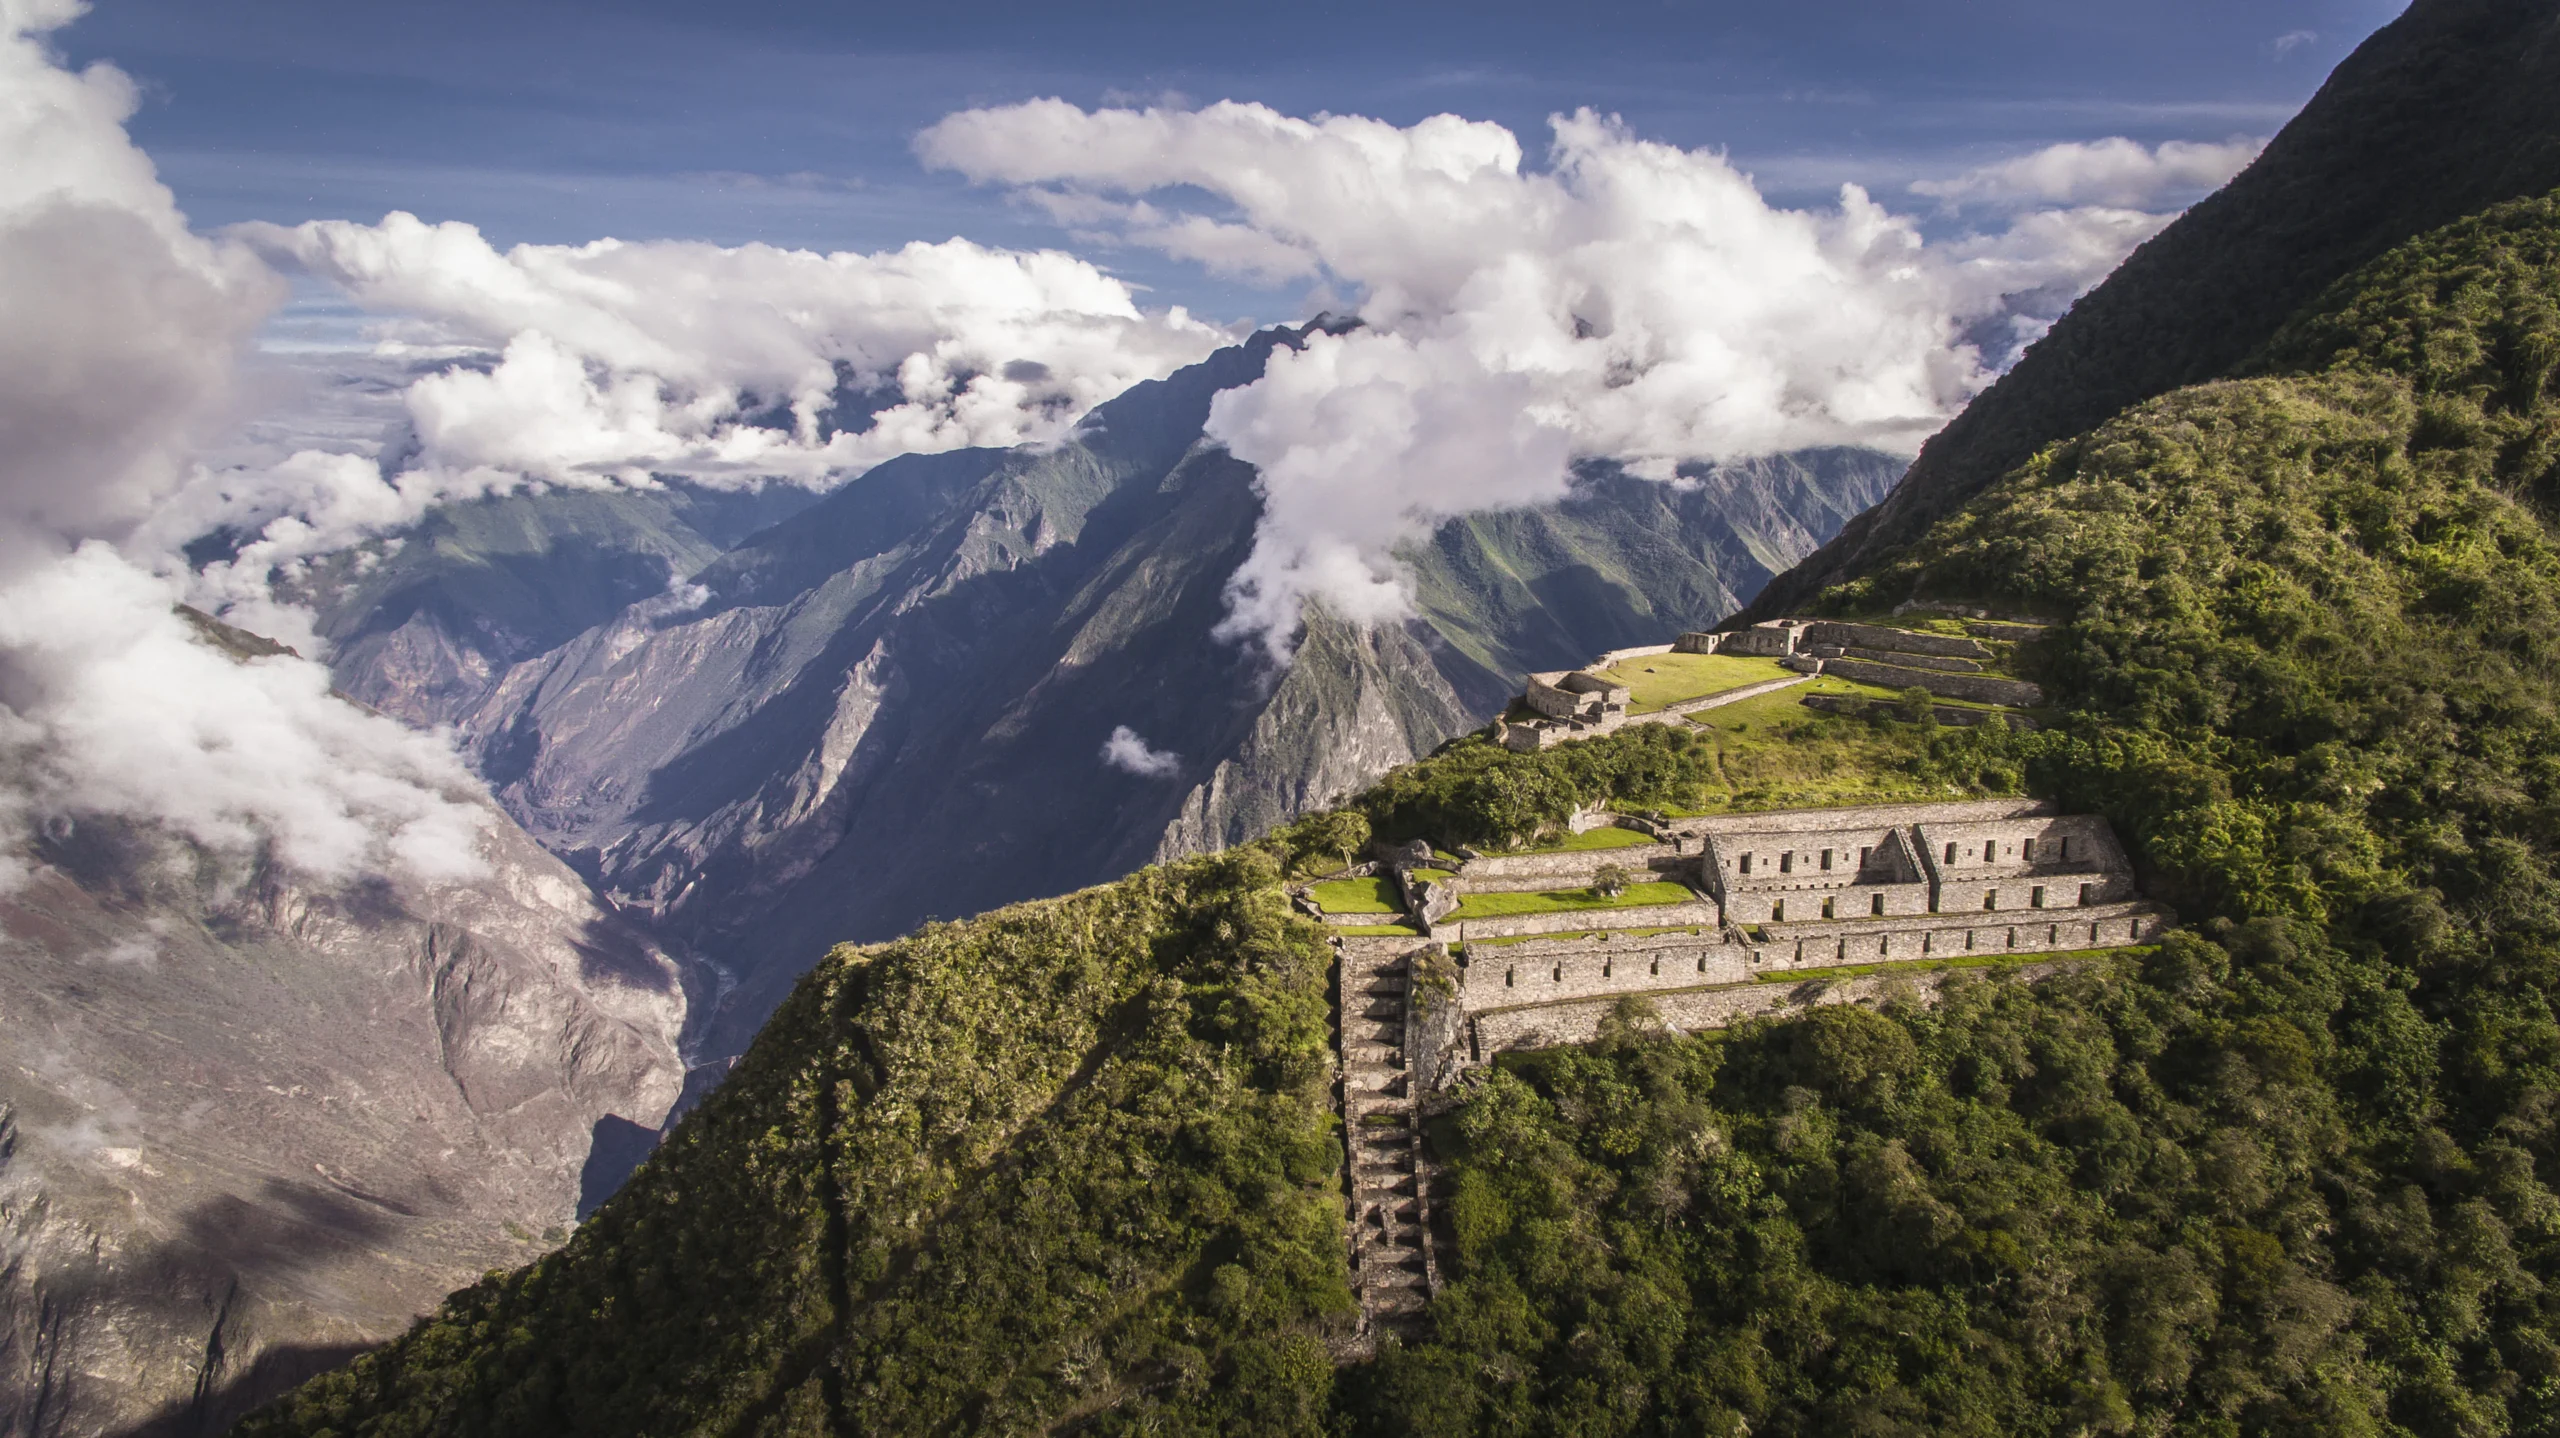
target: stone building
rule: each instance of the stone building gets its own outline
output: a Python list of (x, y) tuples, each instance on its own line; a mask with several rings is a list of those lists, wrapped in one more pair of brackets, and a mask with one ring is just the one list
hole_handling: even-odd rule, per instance
[[(1995, 800), (1703, 817), (1656, 822), (1615, 818), (1653, 841), (1620, 847), (1469, 859), (1450, 878), (1412, 887), (1423, 929), (1458, 955), (1455, 999), (1471, 1034), (1479, 1017), (1531, 1007), (1602, 1003), (1628, 996), (1677, 994), (1784, 979), (1795, 971), (2074, 952), (2150, 942), (2175, 922), (2167, 908), (2139, 898), (2128, 858), (2102, 817), (2067, 815), (2034, 800)], [(1589, 884), (1603, 862), (1688, 889), (1688, 900), (1470, 918), (1466, 895), (1568, 890)], [(1508, 1034), (1561, 1033), (1555, 1023), (1506, 1020), (1495, 1029)]]
[(1521, 702), (1530, 713), (1528, 717), (1508, 719), (1501, 724), (1500, 740), (1506, 747), (1523, 752), (1548, 747), (1556, 743), (1614, 732), (1626, 722), (1631, 689), (1586, 669), (1529, 674)]

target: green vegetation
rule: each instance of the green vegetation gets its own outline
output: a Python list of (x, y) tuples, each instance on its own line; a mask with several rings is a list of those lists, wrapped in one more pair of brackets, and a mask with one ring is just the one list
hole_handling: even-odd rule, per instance
[(594, 1435), (1037, 1430), (1077, 1420), (1111, 1431), (1308, 1433), (1324, 1412), (1333, 1375), (1325, 1344), (1349, 1321), (1336, 1177), (1341, 1147), (1329, 1097), (1328, 954), (1318, 926), (1288, 913), (1271, 844), (1152, 870), (1106, 887), (835, 953), (806, 978), (738, 1068), (559, 1253), (460, 1292), (403, 1339), (309, 1385), (235, 1430), (244, 1435)]
[(1422, 931), (1414, 925), (1402, 923), (1364, 925), (1333, 925), (1333, 932), (1341, 935), (1360, 937), (1421, 937)]
[[(1425, 883), (1444, 882), (1456, 877), (1455, 868), (1440, 868), (1416, 867), (1410, 871), (1416, 881)], [(1464, 861), (1452, 861), (1460, 863)]]
[(1704, 935), (1712, 930), (1692, 925), (1561, 932), (1477, 939), (1453, 948), (1453, 953), (1465, 949), (1494, 947), (1546, 941), (1653, 937), (1670, 934)]
[(2024, 773), (2001, 742), (1970, 730), (1883, 723), (1804, 709), (1794, 698), (1801, 692), (1836, 692), (1896, 698), (1887, 691), (1842, 682), (1819, 680), (1698, 715), (1712, 724), (1632, 726), (1607, 737), (1520, 755), (1476, 736), (1456, 741), (1425, 762), (1398, 768), (1351, 802), (1389, 839), (1428, 837), (1497, 851), (1541, 835), (1558, 836), (1578, 806), (1681, 814), (1760, 810), (1848, 803), (1997, 796), (2023, 793)]
[(1507, 852), (1532, 853), (1579, 852), (1641, 846), (1659, 842), (1651, 836), (1635, 830), (1609, 825), (1580, 832), (1564, 834), (1528, 847)]
[(2056, 618), (2032, 674), (2056, 696), (2051, 727), (2032, 734), (1809, 715), (1716, 711), (1713, 726), (1649, 726), (1528, 756), (1469, 740), (1391, 775), (1352, 806), (1383, 834), (1488, 846), (1555, 831), (1577, 804), (1741, 806), (2031, 791), (2113, 818), (2153, 885), (2193, 922), (2144, 955), (2029, 985), (2003, 969), (1955, 973), (1938, 1008), (1836, 1006), (1706, 1039), (1671, 1037), (1628, 1002), (1594, 1045), (1507, 1062), (1430, 1130), (1451, 1182), (1442, 1289), (1424, 1333), (1336, 1377), (1325, 1352), (1347, 1306), (1324, 1035), (1327, 965), (1319, 927), (1289, 916), (1277, 886), (1337, 849), (1336, 824), (1304, 822), (1252, 848), (834, 957), (812, 974), (732, 1076), (561, 1253), (463, 1292), (409, 1336), (248, 1421), (249, 1436), (1010, 1432), (1498, 1435), (2175, 1435), (2179, 1438), (2560, 1438), (2560, 541), (2560, 202), (2508, 206), (2386, 257), (2268, 344), (2245, 374), (2164, 395), (2034, 457), (1823, 604), (1842, 614), (1965, 595)]
[(2560, 496), (2560, 202), (2508, 207), (2393, 254), (2288, 330), (2242, 377), (2171, 393), (2039, 455), (1826, 606), (1869, 614), (1914, 596), (1994, 595), (2063, 621), (2039, 655), (2058, 706), (2048, 731), (1967, 730), (1983, 759), (2072, 808), (2105, 812), (2191, 922), (2144, 958), (2030, 986), (1993, 974), (1929, 1012), (1838, 1008), (1701, 1042), (1650, 1035), (1634, 1013), (1592, 1050), (1550, 1053), (1495, 1077), (1438, 1134), (1455, 1170), (1454, 1251), (1431, 1337), (1360, 1374), (1350, 1405), (1377, 1432), (2182, 1434), (2560, 1435), (2560, 551), (2547, 516)]
[(1309, 895), (1326, 914), (1390, 914), (1404, 912), (1399, 889), (1392, 879), (1377, 875), (1321, 882), (1309, 886)]
[(1628, 659), (1603, 672), (1602, 676), (1630, 687), (1629, 713), (1655, 712), (1675, 703), (1789, 676), (1789, 672), (1773, 659), (1732, 655), (1665, 654)]
[(1609, 909), (1691, 902), (1698, 896), (1681, 884), (1664, 882), (1630, 883), (1616, 896), (1604, 896), (1595, 888), (1465, 894), (1452, 917), (1459, 921), (1527, 914)]

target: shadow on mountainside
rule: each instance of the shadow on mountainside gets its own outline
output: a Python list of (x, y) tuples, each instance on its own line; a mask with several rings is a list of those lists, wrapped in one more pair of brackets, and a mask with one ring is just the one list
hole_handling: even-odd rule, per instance
[(115, 1432), (111, 1438), (215, 1438), (244, 1416), (317, 1375), (343, 1365), (370, 1350), (371, 1345), (351, 1344), (276, 1345), (262, 1349), (246, 1368), (207, 1384), (200, 1378), (197, 1391), (185, 1400), (173, 1401), (140, 1424)]

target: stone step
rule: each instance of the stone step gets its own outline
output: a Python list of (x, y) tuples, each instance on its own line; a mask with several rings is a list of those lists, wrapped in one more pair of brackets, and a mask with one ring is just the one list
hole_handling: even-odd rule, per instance
[(1417, 1252), (1410, 1260), (1395, 1264), (1365, 1265), (1361, 1272), (1361, 1287), (1365, 1290), (1384, 1290), (1425, 1287), (1427, 1280), (1421, 1262), (1420, 1256)]

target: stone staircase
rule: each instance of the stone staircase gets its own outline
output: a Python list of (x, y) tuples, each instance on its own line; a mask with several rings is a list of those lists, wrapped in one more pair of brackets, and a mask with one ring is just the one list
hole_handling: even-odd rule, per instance
[(1362, 1310), (1360, 1346), (1373, 1350), (1379, 1335), (1408, 1332), (1419, 1318), (1438, 1277), (1429, 1239), (1425, 1176), (1422, 1171), (1415, 1105), (1405, 1064), (1405, 1027), (1411, 952), (1423, 946), (1418, 940), (1338, 937), (1341, 1082), (1349, 1174), (1348, 1240), (1353, 1282)]

